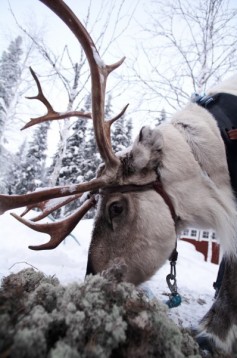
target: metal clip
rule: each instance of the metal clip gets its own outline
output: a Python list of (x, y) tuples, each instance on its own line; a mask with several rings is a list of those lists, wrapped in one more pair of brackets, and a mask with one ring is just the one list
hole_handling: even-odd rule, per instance
[(171, 268), (170, 274), (168, 274), (166, 278), (167, 284), (172, 294), (173, 294), (177, 293), (177, 289), (176, 272), (176, 262), (172, 262), (174, 261), (170, 262)]
[(171, 256), (170, 261), (170, 274), (167, 275), (166, 280), (169, 288), (171, 292), (171, 294), (169, 294), (169, 300), (165, 303), (167, 304), (169, 308), (177, 307), (181, 304), (182, 300), (182, 299), (178, 292), (177, 291), (176, 269), (176, 263), (178, 254), (176, 249), (175, 249)]

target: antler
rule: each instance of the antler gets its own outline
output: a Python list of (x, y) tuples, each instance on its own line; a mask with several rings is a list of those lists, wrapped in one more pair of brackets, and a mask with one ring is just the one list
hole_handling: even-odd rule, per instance
[(107, 169), (116, 169), (119, 165), (119, 160), (114, 153), (111, 145), (109, 132), (110, 128), (110, 124), (104, 120), (104, 115), (105, 93), (107, 77), (111, 72), (122, 64), (125, 58), (112, 65), (105, 65), (101, 58), (91, 37), (79, 20), (67, 5), (61, 0), (39, 0), (51, 9), (69, 28), (74, 34), (84, 49), (90, 67), (91, 75), (92, 97), (92, 116), (97, 146), (103, 160)]
[(43, 103), (46, 107), (47, 109), (47, 113), (46, 115), (35, 118), (31, 118), (30, 122), (27, 123), (22, 129), (22, 130), (34, 125), (37, 124), (47, 121), (57, 120), (66, 118), (71, 117), (75, 117), (92, 118), (92, 117), (91, 113), (87, 113), (80, 111), (73, 111), (62, 113), (57, 112), (55, 111), (50, 103), (44, 95), (41, 86), (40, 82), (36, 74), (30, 66), (30, 71), (36, 83), (38, 89), (38, 93), (36, 96), (26, 97), (28, 99), (36, 99)]
[(38, 224), (27, 220), (13, 213), (12, 214), (16, 219), (30, 228), (36, 231), (48, 234), (50, 235), (50, 241), (44, 244), (36, 246), (29, 246), (30, 249), (35, 250), (47, 250), (56, 248), (70, 233), (75, 227), (81, 219), (90, 208), (95, 205), (95, 199), (93, 195), (92, 197), (87, 200), (83, 205), (83, 206), (78, 209), (71, 215), (65, 219), (52, 223), (44, 223)]
[(30, 210), (37, 208), (41, 210), (43, 212), (42, 213), (29, 220), (34, 221), (38, 221), (46, 217), (63, 206), (70, 203), (70, 202), (74, 201), (82, 196), (82, 194), (79, 194), (71, 196), (64, 198), (56, 198), (49, 200), (43, 201), (39, 203), (35, 204), (29, 204), (24, 211), (20, 216), (22, 217), (27, 214)]
[[(37, 99), (46, 106), (47, 112), (44, 116), (42, 116), (35, 118), (31, 118), (29, 122), (26, 123), (24, 127), (20, 128), (23, 130), (32, 126), (46, 121), (50, 121), (62, 119), (72, 117), (81, 117), (87, 119), (92, 119), (92, 113), (88, 112), (88, 113), (80, 111), (73, 111), (61, 113), (54, 110), (48, 99), (44, 96), (42, 88), (39, 79), (34, 71), (30, 66), (30, 71), (37, 85), (38, 93), (36, 96), (26, 97), (28, 99)], [(103, 122), (105, 127), (104, 129), (106, 137), (110, 140), (110, 133), (111, 125), (122, 116), (125, 112), (129, 104), (127, 104), (118, 115), (111, 119)]]
[[(55, 248), (73, 229), (86, 212), (95, 204), (94, 193), (100, 189), (112, 184), (116, 178), (116, 173), (120, 165), (120, 161), (113, 152), (110, 137), (110, 128), (113, 122), (123, 115), (128, 105), (122, 110), (120, 114), (108, 121), (104, 121), (104, 112), (106, 81), (108, 76), (111, 72), (122, 64), (124, 58), (112, 65), (105, 65), (101, 59), (99, 54), (93, 41), (88, 33), (81, 23), (67, 5), (61, 0), (39, 0), (43, 3), (59, 16), (74, 34), (83, 47), (90, 66), (92, 94), (92, 114), (75, 111), (74, 112), (60, 113), (55, 111), (44, 95), (38, 78), (34, 71), (30, 69), (32, 75), (36, 83), (38, 90), (38, 94), (28, 99), (36, 99), (42, 102), (47, 108), (47, 114), (43, 116), (31, 119), (24, 128), (49, 120), (55, 120), (75, 116), (79, 116), (87, 118), (92, 118), (97, 146), (101, 156), (105, 164), (105, 169), (101, 171), (98, 177), (86, 183), (76, 185), (59, 187), (46, 189), (23, 195), (0, 195), (0, 214), (10, 209), (27, 206), (26, 210), (19, 216), (12, 214), (18, 220), (34, 230), (47, 233), (51, 236), (49, 243), (37, 246), (30, 246), (29, 248), (37, 250)], [(63, 220), (56, 223), (46, 224), (38, 224), (34, 222), (43, 218), (62, 206), (80, 197), (85, 191), (89, 191), (91, 196), (75, 213)], [(40, 208), (43, 212), (29, 221), (22, 218), (25, 214), (33, 208)], [(55, 198), (64, 198), (59, 201), (55, 202)]]

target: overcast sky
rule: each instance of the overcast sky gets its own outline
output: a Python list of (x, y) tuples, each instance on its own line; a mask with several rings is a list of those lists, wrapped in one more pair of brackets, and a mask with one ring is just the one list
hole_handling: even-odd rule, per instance
[[(9, 42), (21, 33), (10, 10), (10, 6), (19, 23), (25, 28), (32, 29), (32, 33), (38, 31), (43, 35), (46, 45), (59, 55), (66, 44), (70, 46), (70, 54), (76, 63), (80, 54), (80, 47), (74, 36), (62, 21), (42, 3), (38, 0), (0, 0), (0, 12), (1, 16), (0, 27), (0, 53), (9, 46)], [(118, 0), (114, 1), (108, 0), (92, 0), (91, 15), (90, 24), (93, 24), (95, 18), (99, 15), (100, 19), (93, 29), (88, 29), (94, 41), (96, 42), (96, 38), (99, 34), (101, 29), (101, 25), (106, 19), (107, 14), (110, 10), (111, 4), (115, 3), (117, 7), (114, 11), (110, 23), (109, 28), (106, 32), (106, 36), (104, 42), (104, 48), (112, 36), (114, 20), (118, 11), (120, 4), (123, 3), (118, 27), (117, 27), (115, 36), (125, 27), (124, 31), (113, 44), (111, 44), (106, 52), (102, 57), (106, 64), (110, 64), (117, 61), (125, 55), (127, 63), (133, 60), (135, 51), (134, 50), (137, 45), (136, 40), (141, 32), (141, 28), (140, 24), (145, 22), (148, 16), (144, 10), (144, 4), (151, 3), (151, 0)], [(89, 0), (67, 0), (66, 2), (76, 14), (81, 21), (84, 22), (90, 2)], [(127, 68), (126, 65), (121, 66), (120, 73), (125, 73)], [(125, 99), (122, 107), (128, 102)], [(34, 67), (37, 73), (38, 69)]]
[[(42, 3), (38, 0), (0, 0), (0, 12), (1, 16), (0, 27), (0, 53), (8, 47), (11, 40), (22, 34), (17, 25), (16, 20), (23, 28), (32, 29), (32, 33), (38, 31), (43, 35), (46, 45), (56, 53), (60, 54), (66, 43), (70, 48), (70, 54), (76, 63), (80, 54), (80, 47), (74, 36), (56, 15), (52, 12)], [(139, 23), (144, 22), (146, 16), (144, 12), (144, 0), (124, 0), (117, 33), (125, 27), (127, 27), (123, 34), (119, 36), (118, 40), (109, 48), (103, 58), (107, 65), (117, 61), (125, 55), (128, 62), (134, 56), (135, 38), (141, 30)], [(92, 0), (91, 13), (91, 25), (96, 17), (101, 17), (92, 32), (89, 30), (94, 42), (100, 31), (100, 23), (104, 22), (106, 18), (106, 14), (110, 11), (110, 6), (115, 2), (118, 9), (123, 0), (119, 1), (103, 0)], [(88, 0), (67, 0), (66, 2), (82, 22), (84, 23), (90, 1)], [(118, 113), (128, 102), (132, 102), (125, 94), (117, 106), (114, 100), (115, 110)], [(66, 109), (62, 104), (63, 100), (68, 97), (60, 93), (63, 98), (61, 101), (57, 99), (57, 109), (62, 111)], [(113, 17), (110, 22), (110, 26), (107, 37), (104, 42), (109, 41), (113, 31)], [(34, 69), (37, 73), (42, 74), (43, 70), (34, 64)], [(126, 71), (126, 63), (120, 72)], [(116, 16), (118, 11), (116, 9), (113, 16)], [(111, 81), (110, 79), (107, 87), (111, 86)], [(13, 18), (12, 11), (17, 19)], [(29, 128), (28, 133), (32, 130)]]
[[(75, 63), (79, 55), (80, 47), (73, 35), (56, 15), (50, 11), (47, 7), (38, 0), (0, 0), (0, 53), (8, 47), (10, 41), (20, 34), (21, 34), (11, 13), (10, 6), (19, 23), (25, 28), (32, 29), (32, 32), (37, 31), (43, 35), (46, 44), (57, 53), (60, 54), (66, 43), (70, 46), (72, 55)], [(137, 60), (143, 70), (150, 70), (149, 64), (143, 65), (141, 47), (148, 48), (148, 41), (141, 29), (141, 24), (145, 27), (148, 25), (149, 17), (148, 13), (159, 3), (159, 0), (116, 0), (115, 3), (118, 9), (121, 2), (124, 2), (121, 13), (119, 25), (117, 31), (126, 27), (124, 33), (120, 36), (116, 42), (111, 45), (103, 57), (106, 64), (113, 63), (126, 55), (126, 62), (114, 73), (120, 75), (124, 82), (129, 68), (127, 64)], [(150, 118), (148, 111), (143, 111), (136, 113), (137, 104), (135, 96), (137, 95), (137, 89), (135, 85), (127, 92), (122, 93), (117, 104), (114, 100), (115, 110), (118, 113), (129, 101), (130, 105), (127, 113), (134, 113), (138, 117), (133, 123), (140, 128), (144, 121)], [(101, 18), (101, 23), (106, 18), (106, 14), (109, 10), (109, 6), (114, 3), (112, 0), (91, 0), (92, 4), (91, 17), (95, 18), (99, 13)], [(81, 21), (85, 20), (88, 7), (90, 0), (66, 0), (66, 2), (76, 14)], [(105, 44), (109, 41), (113, 31), (113, 17), (112, 19), (105, 40)], [(98, 26), (93, 29), (91, 34), (95, 42), (99, 32)], [(237, 0), (230, 0), (231, 6), (237, 8)], [(140, 52), (138, 57), (136, 57), (136, 47), (139, 47)], [(162, 108), (157, 101), (155, 97), (156, 104), (156, 108)], [(36, 66), (36, 72), (43, 74)], [(108, 88), (111, 87), (111, 79), (109, 79)], [(131, 20), (127, 26), (130, 16)], [(59, 100), (58, 103), (63, 102)]]
[[(72, 41), (73, 36), (63, 23), (43, 4), (38, 0), (1, 0), (0, 5), (1, 22), (0, 23), (0, 51), (4, 50), (8, 45), (10, 40), (19, 34), (19, 30), (11, 13), (10, 6), (20, 24), (30, 27), (40, 28), (46, 33), (47, 41), (55, 46), (59, 43), (64, 43), (68, 41)], [(118, 42), (121, 47), (122, 57), (125, 52), (128, 57), (132, 48), (131, 43), (132, 36), (137, 36), (140, 29), (139, 23), (143, 23), (147, 17), (144, 8), (144, 0), (125, 0), (121, 13), (120, 28), (124, 25), (131, 14), (133, 14), (131, 22), (125, 33), (120, 37)], [(90, 2), (89, 0), (66, 0), (66, 2), (69, 6), (76, 14), (80, 20), (84, 20), (87, 13), (88, 6)], [(107, 5), (113, 2), (106, 0), (92, 0), (92, 19), (102, 10), (101, 18), (105, 18), (106, 14), (109, 10)], [(117, 1), (117, 5), (119, 5), (121, 1)], [(146, 4), (152, 2), (148, 0)]]

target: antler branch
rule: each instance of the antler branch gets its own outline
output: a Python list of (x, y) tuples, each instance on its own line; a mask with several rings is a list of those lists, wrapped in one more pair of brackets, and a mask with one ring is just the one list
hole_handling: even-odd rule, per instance
[(118, 115), (111, 119), (105, 122), (105, 131), (106, 135), (110, 140), (110, 135), (111, 125), (117, 120), (122, 117), (123, 113), (124, 114), (126, 110), (129, 105), (130, 104), (127, 104)]
[(29, 219), (32, 221), (38, 221), (46, 217), (52, 213), (53, 212), (75, 200), (79, 199), (83, 194), (82, 193), (80, 194), (74, 195), (64, 198), (59, 198), (48, 200), (35, 204), (27, 205), (26, 209), (24, 211), (20, 216), (22, 217), (26, 215), (30, 210), (37, 208), (41, 210), (41, 214), (38, 215), (33, 218)]
[(95, 205), (95, 199), (93, 195), (92, 197), (85, 202), (84, 205), (77, 210), (71, 215), (65, 219), (52, 223), (35, 223), (31, 221), (25, 219), (13, 213), (11, 215), (16, 218), (16, 219), (30, 228), (36, 231), (48, 234), (50, 235), (50, 241), (44, 244), (36, 246), (29, 246), (30, 249), (35, 250), (46, 250), (53, 249), (59, 245), (70, 233), (75, 227), (88, 210)]
[[(33, 250), (52, 249), (59, 245), (72, 230), (83, 216), (95, 203), (94, 193), (100, 189), (112, 184), (116, 181), (116, 177), (120, 164), (120, 159), (113, 153), (110, 137), (110, 128), (112, 124), (123, 115), (128, 105), (115, 117), (108, 121), (104, 121), (104, 111), (106, 82), (108, 75), (122, 64), (124, 58), (112, 65), (105, 65), (101, 59), (99, 54), (93, 41), (88, 33), (81, 23), (67, 5), (61, 0), (39, 0), (43, 3), (59, 16), (74, 34), (84, 49), (90, 67), (92, 92), (92, 114), (76, 111), (61, 113), (55, 111), (50, 103), (44, 95), (38, 78), (34, 71), (30, 68), (31, 73), (36, 83), (38, 91), (38, 95), (28, 98), (38, 100), (45, 105), (47, 112), (44, 116), (33, 118), (27, 123), (23, 129), (44, 121), (61, 119), (74, 116), (88, 118), (92, 117), (96, 141), (100, 154), (105, 164), (105, 168), (97, 177), (89, 182), (75, 185), (58, 187), (46, 189), (23, 195), (0, 195), (0, 214), (10, 209), (28, 206), (21, 216), (12, 214), (15, 218), (29, 227), (37, 231), (46, 233), (50, 235), (50, 241), (45, 244), (37, 246), (29, 246)], [(45, 224), (33, 222), (39, 220), (48, 215), (55, 210), (78, 198), (86, 191), (90, 191), (91, 197), (77, 210), (70, 216), (65, 219), (55, 223)], [(22, 217), (30, 210), (37, 207), (44, 211), (30, 221)], [(55, 202), (51, 199), (66, 198)]]
[(0, 195), (0, 214), (2, 214), (6, 211), (11, 209), (18, 208), (33, 204), (35, 205), (40, 203), (46, 200), (68, 196), (86, 192), (87, 191), (95, 191), (106, 186), (109, 182), (109, 178), (102, 176), (98, 178), (93, 179), (89, 182), (85, 183), (77, 184), (69, 186), (56, 187), (42, 190), (22, 195)]
[(108, 75), (122, 64), (125, 58), (112, 65), (105, 65), (102, 60), (98, 52), (94, 43), (89, 34), (76, 16), (66, 4), (61, 0), (39, 0), (43, 3), (59, 16), (74, 34), (84, 49), (90, 67), (91, 75), (92, 97), (92, 117), (97, 145), (102, 158), (104, 161), (107, 169), (116, 169), (119, 165), (119, 160), (113, 152), (110, 139), (105, 128), (104, 115), (105, 92), (106, 86), (106, 82)]
[(27, 123), (22, 129), (22, 130), (32, 126), (46, 121), (50, 121), (68, 118), (71, 117), (81, 117), (90, 119), (92, 118), (92, 114), (91, 113), (87, 113), (80, 111), (72, 111), (63, 113), (57, 112), (55, 111), (50, 103), (44, 95), (42, 89), (40, 82), (36, 74), (30, 66), (30, 71), (36, 83), (38, 89), (38, 93), (36, 96), (26, 97), (28, 99), (36, 99), (38, 100), (45, 105), (47, 111), (46, 115), (35, 118), (31, 118), (30, 122)]

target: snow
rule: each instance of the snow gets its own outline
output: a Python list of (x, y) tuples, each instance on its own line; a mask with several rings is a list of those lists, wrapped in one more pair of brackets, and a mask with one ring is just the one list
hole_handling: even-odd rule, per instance
[[(24, 268), (32, 266), (48, 275), (56, 275), (63, 285), (74, 281), (82, 282), (85, 275), (87, 260), (87, 255), (93, 223), (93, 220), (82, 220), (69, 237), (60, 245), (55, 250), (43, 251), (33, 251), (28, 249), (28, 245), (36, 245), (41, 244), (50, 238), (46, 235), (35, 232), (20, 223), (12, 217), (9, 213), (5, 213), (0, 218), (1, 231), (0, 246), (0, 279), (5, 276), (18, 271)], [(177, 271), (178, 291), (182, 297), (182, 304), (178, 307), (169, 310), (169, 315), (179, 326), (196, 328), (199, 321), (208, 310), (213, 303), (214, 295), (213, 283), (217, 276), (218, 266), (204, 261), (203, 255), (195, 250), (194, 246), (184, 241), (178, 241), (178, 248), (179, 256), (177, 264)], [(169, 262), (166, 263), (144, 286), (156, 297), (160, 300), (165, 301), (168, 299), (167, 295), (169, 292), (166, 282), (166, 275), (170, 273)], [(18, 209), (13, 211), (18, 215), (23, 211)], [(79, 241), (80, 245), (73, 239), (75, 238)]]
[(45, 207), (46, 210), (50, 210), (61, 204), (62, 204), (70, 198), (76, 197), (76, 195), (72, 195), (71, 197), (71, 195), (69, 196), (63, 197), (51, 199), (46, 202)]
[[(92, 50), (94, 59), (96, 63), (99, 67), (104, 68), (105, 66), (105, 64), (101, 58), (97, 50), (94, 46), (92, 46)], [(101, 82), (102, 83), (104, 82), (104, 78), (102, 75)]]

